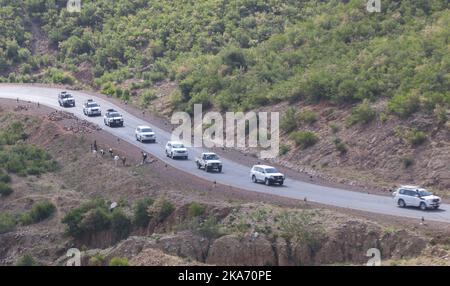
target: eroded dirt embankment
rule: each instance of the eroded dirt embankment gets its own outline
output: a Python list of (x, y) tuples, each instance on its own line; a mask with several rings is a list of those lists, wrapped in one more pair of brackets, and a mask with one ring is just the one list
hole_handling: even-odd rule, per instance
[[(0, 210), (18, 214), (29, 209), (33, 203), (46, 197), (58, 207), (56, 213), (50, 218), (37, 224), (26, 226), (19, 225), (11, 232), (0, 234), (0, 264), (12, 265), (25, 254), (31, 254), (43, 264), (53, 265), (63, 262), (58, 260), (71, 246), (86, 250), (85, 258), (88, 264), (91, 255), (99, 252), (106, 258), (100, 263), (107, 264), (107, 257), (127, 256), (132, 264), (151, 265), (198, 263), (225, 265), (308, 265), (342, 263), (361, 263), (366, 261), (365, 253), (370, 247), (380, 248), (384, 257), (398, 259), (418, 256), (428, 244), (428, 235), (434, 231), (416, 222), (401, 220), (391, 224), (383, 223), (384, 217), (374, 216), (369, 220), (355, 217), (354, 215), (309, 203), (283, 199), (275, 196), (259, 195), (218, 185), (214, 186), (169, 167), (154, 158), (150, 158), (150, 164), (139, 166), (140, 150), (132, 145), (122, 142), (105, 132), (69, 116), (55, 114), (51, 109), (27, 103), (20, 103), (20, 108), (15, 101), (1, 101), (3, 112), (8, 113), (7, 120), (26, 120), (30, 123), (27, 142), (45, 148), (59, 163), (61, 167), (56, 173), (33, 177), (13, 177), (14, 192), (10, 197), (0, 199)], [(146, 227), (133, 226), (129, 238), (121, 239), (110, 231), (95, 231), (81, 238), (73, 239), (65, 233), (66, 225), (60, 221), (68, 211), (94, 198), (101, 197), (108, 201), (120, 202), (128, 216), (132, 216), (134, 203), (141, 198), (159, 199), (162, 195), (175, 204), (175, 211), (164, 220), (156, 223), (151, 221)], [(93, 155), (90, 151), (90, 145), (95, 140), (103, 149), (113, 148), (114, 152), (128, 159), (125, 166), (115, 164), (108, 156)], [(205, 207), (203, 212), (194, 217), (189, 214), (189, 207), (194, 201)], [(148, 253), (155, 254), (155, 261)]]

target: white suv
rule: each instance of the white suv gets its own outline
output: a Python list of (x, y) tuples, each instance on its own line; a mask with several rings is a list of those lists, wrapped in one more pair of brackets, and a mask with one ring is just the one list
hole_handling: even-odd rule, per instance
[(438, 209), (441, 203), (441, 197), (435, 196), (430, 192), (425, 189), (415, 186), (401, 186), (397, 191), (393, 193), (394, 199), (398, 206), (402, 207), (411, 206), (420, 207), (421, 210), (426, 210), (430, 208)]
[(87, 116), (101, 116), (101, 112), (100, 105), (96, 103), (93, 99), (88, 99), (83, 105), (83, 113)]
[(251, 178), (254, 183), (260, 182), (264, 182), (266, 185), (279, 184), (280, 186), (283, 185), (285, 179), (285, 175), (281, 173), (275, 168), (270, 166), (262, 165), (256, 165), (252, 167), (251, 172)]
[(156, 142), (156, 136), (152, 129), (148, 126), (138, 126), (135, 131), (135, 136), (137, 141), (143, 142), (148, 141), (154, 143)]
[(165, 148), (166, 157), (167, 156), (173, 159), (176, 158), (181, 158), (188, 159), (188, 153), (187, 149), (184, 145), (183, 143), (175, 141), (168, 141)]

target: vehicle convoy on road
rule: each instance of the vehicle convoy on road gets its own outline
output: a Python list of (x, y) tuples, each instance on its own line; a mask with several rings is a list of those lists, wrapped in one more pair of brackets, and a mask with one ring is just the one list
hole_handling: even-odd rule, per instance
[(63, 91), (58, 94), (58, 102), (61, 107), (75, 107), (75, 100), (73, 96), (71, 94), (66, 91)]
[(175, 141), (168, 141), (165, 147), (165, 152), (166, 156), (172, 158), (172, 159), (177, 158), (189, 159), (188, 158), (188, 153), (187, 149), (184, 145), (183, 143)]
[(136, 140), (142, 142), (142, 143), (147, 141), (153, 143), (157, 142), (156, 141), (156, 136), (151, 127), (147, 126), (138, 126), (135, 131), (135, 134)]
[(403, 207), (411, 206), (418, 207), (422, 210), (433, 209), (438, 209), (441, 203), (441, 198), (432, 194), (432, 193), (423, 188), (416, 186), (402, 186), (393, 193), (394, 199), (398, 206)]
[(101, 116), (101, 112), (100, 105), (96, 103), (93, 99), (89, 99), (83, 103), (83, 113), (87, 116)]
[(218, 155), (214, 153), (206, 152), (204, 153), (203, 153), (197, 158), (195, 160), (198, 169), (203, 169), (207, 172), (216, 171), (220, 173), (221, 171), (222, 173), (223, 166), (221, 161)]
[(110, 127), (118, 126), (119, 127), (123, 127), (124, 125), (124, 121), (123, 117), (119, 112), (114, 109), (108, 109), (105, 114), (104, 119), (104, 124)]
[(252, 167), (251, 172), (251, 178), (254, 183), (263, 182), (264, 182), (265, 185), (269, 186), (275, 184), (283, 185), (285, 180), (285, 175), (281, 173), (275, 168), (271, 166), (263, 165), (256, 165)]

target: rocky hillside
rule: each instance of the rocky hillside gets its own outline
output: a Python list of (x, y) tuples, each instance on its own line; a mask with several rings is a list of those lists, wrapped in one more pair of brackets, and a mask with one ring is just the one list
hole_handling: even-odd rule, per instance
[[(444, 257), (448, 241), (436, 238), (449, 235), (412, 221), (387, 223), (379, 223), (374, 216), (369, 220), (338, 211), (325, 209), (306, 202), (284, 202), (272, 197), (253, 197), (249, 194), (228, 189), (224, 190), (186, 178), (152, 158), (147, 166), (138, 165), (140, 151), (91, 126), (64, 113), (54, 113), (49, 109), (28, 104), (18, 106), (12, 101), (4, 101), (2, 113), (2, 130), (6, 130), (16, 121), (28, 122), (24, 137), (10, 140), (44, 149), (57, 163), (58, 168), (37, 174), (16, 175), (10, 168), (5, 171), (10, 177), (11, 193), (0, 195), (0, 265), (22, 264), (56, 265), (65, 263), (67, 249), (76, 247), (83, 251), (83, 265), (292, 265), (365, 264), (367, 248), (377, 247), (381, 250), (384, 258), (403, 262), (433, 251), (439, 251)], [(110, 157), (91, 154), (89, 144), (95, 139), (101, 148), (112, 148), (121, 156), (126, 149), (128, 158), (126, 165), (115, 165)], [(109, 207), (112, 202), (118, 202), (118, 207), (111, 211)], [(176, 175), (178, 182), (169, 179)], [(431, 242), (435, 248), (430, 250)]]

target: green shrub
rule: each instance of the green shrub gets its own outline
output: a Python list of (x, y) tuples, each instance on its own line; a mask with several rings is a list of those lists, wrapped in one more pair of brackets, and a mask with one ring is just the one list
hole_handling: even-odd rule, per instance
[(48, 218), (55, 212), (56, 208), (51, 202), (47, 201), (43, 201), (37, 203), (33, 205), (32, 209), (28, 212), (22, 214), (20, 220), (22, 224), (27, 225), (37, 223), (42, 221)]
[(65, 84), (70, 85), (75, 83), (75, 78), (67, 72), (60, 70), (59, 70), (55, 68), (51, 68), (46, 75), (49, 79), (51, 83), (60, 84)]
[(114, 209), (112, 214), (111, 221), (111, 227), (112, 229), (119, 239), (122, 239), (127, 238), (131, 231), (131, 220), (119, 209)]
[(379, 114), (379, 118), (381, 123), (383, 124), (387, 122), (389, 118), (389, 116), (385, 113), (383, 112)]
[(283, 144), (280, 147), (280, 154), (283, 155), (287, 154), (291, 149), (291, 147), (289, 145)]
[(305, 149), (314, 145), (318, 142), (318, 139), (314, 132), (308, 131), (299, 131), (291, 133), (290, 137), (295, 143), (295, 144), (303, 149)]
[(334, 142), (336, 149), (336, 150), (342, 154), (346, 154), (348, 152), (348, 148), (347, 144), (343, 143), (341, 139), (337, 138), (332, 142)]
[(49, 154), (44, 150), (33, 145), (25, 144), (21, 144), (19, 145), (15, 145), (4, 150), (0, 150), (0, 167), (5, 168), (8, 172), (17, 174), (22, 176), (31, 175), (39, 175), (43, 173), (50, 172), (57, 170), (58, 166), (57, 162), (53, 160)]
[(12, 231), (15, 227), (16, 225), (16, 221), (14, 217), (6, 213), (0, 213), (0, 234), (5, 233)]
[(106, 207), (98, 207), (97, 208), (87, 211), (79, 224), (79, 228), (81, 229), (82, 233), (93, 233), (95, 232), (109, 229), (111, 225), (111, 216)]
[(309, 110), (305, 110), (305, 111), (300, 112), (299, 117), (298, 115), (300, 121), (307, 124), (312, 124), (316, 122), (317, 120), (317, 116), (314, 112)]
[(410, 144), (414, 147), (418, 146), (422, 144), (426, 141), (427, 137), (427, 135), (425, 132), (414, 129), (408, 132), (407, 131), (406, 137)]
[(340, 129), (339, 125), (336, 124), (336, 123), (332, 123), (329, 125), (332, 132), (334, 134), (338, 133)]
[(406, 118), (416, 112), (420, 109), (420, 96), (416, 93), (411, 93), (407, 94), (399, 94), (390, 99), (388, 103), (388, 109), (393, 113), (403, 118)]
[(445, 124), (448, 120), (447, 108), (443, 106), (439, 106), (434, 109), (434, 112), (439, 124)]
[(5, 130), (0, 133), (0, 145), (13, 145), (17, 143), (18, 141), (27, 139), (28, 137), (24, 130), (23, 123), (19, 121), (16, 121), (9, 125)]
[(111, 95), (115, 95), (116, 93), (116, 89), (112, 82), (108, 82), (104, 84), (103, 85), (101, 88), (101, 92), (102, 94)]
[(291, 107), (286, 110), (285, 114), (282, 118), (280, 125), (281, 130), (282, 130), (286, 133), (290, 133), (297, 129), (298, 125), (298, 114), (295, 108)]
[(6, 184), (7, 183), (0, 182), (0, 197), (5, 197), (11, 194), (13, 191), (12, 187)]
[(401, 160), (403, 167), (406, 169), (410, 167), (414, 164), (414, 160), (413, 158), (409, 156), (404, 156), (406, 157), (402, 157)]
[(215, 217), (211, 216), (202, 222), (201, 222), (198, 228), (198, 232), (203, 236), (209, 239), (214, 239), (219, 237), (223, 235), (223, 232), (218, 221)]
[(196, 202), (192, 202), (188, 207), (188, 217), (190, 217), (190, 218), (202, 216), (205, 212), (206, 208), (205, 205)]
[(308, 213), (303, 212), (299, 213), (295, 213), (284, 211), (278, 215), (277, 220), (279, 221), (281, 234), (284, 237), (295, 243), (308, 246), (313, 250), (320, 246), (319, 242), (323, 234), (323, 230), (318, 226), (311, 225), (312, 215)]
[(123, 257), (114, 257), (110, 260), (109, 265), (110, 266), (129, 266), (129, 262), (127, 258)]
[(364, 100), (364, 101), (353, 108), (351, 116), (347, 119), (347, 124), (350, 126), (354, 125), (359, 123), (364, 124), (370, 123), (376, 116), (376, 111), (371, 107), (369, 102), (368, 100)]
[(82, 204), (80, 207), (72, 209), (66, 214), (62, 220), (62, 223), (67, 224), (66, 232), (70, 235), (76, 237), (80, 236), (80, 235), (84, 234), (85, 229), (83, 229), (81, 224), (83, 220), (86, 213), (96, 208), (102, 208), (107, 210), (106, 201), (99, 199), (93, 200)]
[(149, 206), (153, 204), (153, 200), (149, 198), (145, 198), (140, 200), (135, 204), (134, 211), (134, 224), (135, 224), (140, 227), (145, 227), (149, 224), (150, 219), (149, 215), (147, 211), (149, 208)]
[(27, 254), (20, 258), (16, 264), (16, 266), (38, 266), (40, 265), (39, 262), (34, 259), (30, 254)]
[(166, 220), (165, 219), (169, 216), (170, 216), (175, 209), (175, 205), (169, 201), (164, 201), (161, 208), (159, 215), (159, 217), (160, 221)]
[(151, 220), (154, 220), (159, 223), (159, 222), (163, 222), (166, 218), (170, 216), (175, 209), (175, 205), (174, 204), (163, 197), (160, 197), (149, 207), (148, 212)]
[(99, 253), (97, 253), (95, 254), (89, 258), (88, 265), (91, 266), (103, 266), (103, 265), (105, 261), (105, 257)]
[(151, 101), (157, 98), (155, 91), (151, 90), (145, 90), (140, 96), (140, 106), (144, 108), (147, 108)]

